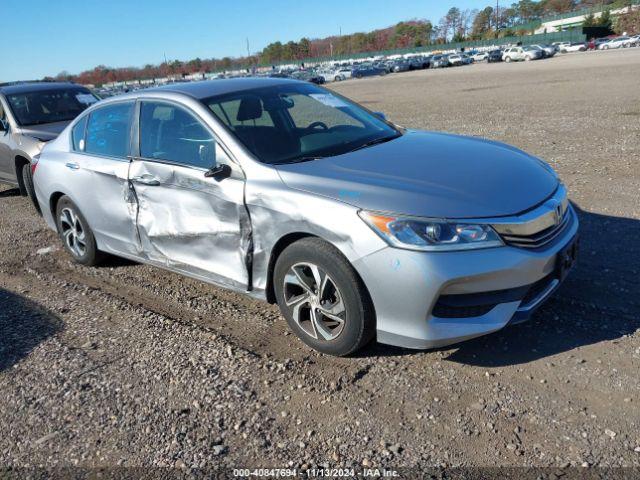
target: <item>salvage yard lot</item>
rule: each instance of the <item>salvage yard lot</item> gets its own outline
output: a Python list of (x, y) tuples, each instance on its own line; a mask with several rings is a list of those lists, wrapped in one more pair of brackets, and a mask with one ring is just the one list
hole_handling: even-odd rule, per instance
[(160, 270), (115, 259), (99, 269), (73, 265), (55, 237), (16, 190), (0, 188), (0, 466), (88, 466), (264, 467), (309, 466), (502, 466), (525, 465), (564, 467), (571, 465), (640, 466), (640, 94), (640, 49), (558, 56), (545, 61), (425, 71), (334, 84), (330, 87), (406, 127), (447, 131), (505, 141), (547, 160), (560, 173), (581, 213), (581, 252), (579, 264), (558, 292), (529, 322), (476, 340), (435, 351), (419, 352), (372, 345), (354, 358), (333, 358), (314, 353), (290, 334), (275, 307)]

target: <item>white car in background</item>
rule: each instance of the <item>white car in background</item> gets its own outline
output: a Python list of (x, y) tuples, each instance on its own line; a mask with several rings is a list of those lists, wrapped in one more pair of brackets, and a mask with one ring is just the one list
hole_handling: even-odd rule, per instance
[(476, 53), (472, 55), (473, 60), (477, 62), (479, 61), (483, 61), (487, 60), (488, 56), (488, 52), (476, 52)]
[(459, 66), (464, 64), (465, 62), (461, 54), (453, 54), (449, 56), (449, 61), (452, 66)]
[(633, 45), (637, 44), (637, 40), (633, 41), (635, 40), (631, 37), (627, 36), (623, 36), (614, 38), (604, 43), (600, 44), (598, 48), (601, 50), (615, 49), (620, 48), (626, 48)]
[(587, 50), (587, 46), (586, 43), (582, 42), (570, 42), (572, 43), (561, 45), (560, 48), (560, 52), (563, 53), (579, 52), (583, 52)]
[(341, 68), (339, 69), (327, 69), (318, 71), (318, 75), (324, 78), (325, 82), (332, 82), (344, 80), (351, 77), (352, 73), (352, 69)]
[(514, 61), (522, 61), (520, 60), (529, 61), (539, 59), (543, 57), (542, 50), (538, 49), (534, 49), (528, 46), (523, 47), (513, 47), (505, 49), (503, 53), (503, 61), (508, 63)]

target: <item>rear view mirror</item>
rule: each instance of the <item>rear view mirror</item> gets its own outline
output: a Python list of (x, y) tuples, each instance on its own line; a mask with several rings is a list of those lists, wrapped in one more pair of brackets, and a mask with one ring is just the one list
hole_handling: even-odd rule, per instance
[(382, 112), (373, 112), (373, 114), (384, 121), (386, 121), (386, 115)]

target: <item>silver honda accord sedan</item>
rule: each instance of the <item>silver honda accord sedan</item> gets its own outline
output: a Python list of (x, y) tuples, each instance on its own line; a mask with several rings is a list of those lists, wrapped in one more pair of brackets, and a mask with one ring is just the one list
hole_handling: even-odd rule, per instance
[(578, 220), (562, 183), (548, 164), (513, 147), (491, 141), (448, 134), (402, 129), (344, 97), (308, 83), (281, 79), (252, 78), (178, 84), (141, 91), (98, 102), (81, 115), (44, 149), (34, 168), (35, 189), (46, 223), (57, 231), (68, 253), (80, 264), (93, 265), (109, 254), (147, 263), (278, 304), (291, 329), (308, 345), (327, 354), (345, 355), (355, 351), (374, 338), (383, 343), (412, 348), (433, 348), (483, 335), (524, 320), (559, 286), (574, 262), (577, 250)]

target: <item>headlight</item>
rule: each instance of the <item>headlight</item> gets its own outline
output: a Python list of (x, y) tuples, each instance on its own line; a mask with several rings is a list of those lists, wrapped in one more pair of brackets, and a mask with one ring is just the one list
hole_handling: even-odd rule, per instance
[(427, 251), (450, 251), (476, 249), (502, 246), (503, 242), (490, 225), (466, 223), (461, 221), (440, 219), (428, 219), (412, 217), (402, 217), (388, 216), (370, 212), (360, 211), (359, 215), (369, 226), (392, 246), (405, 249)]

